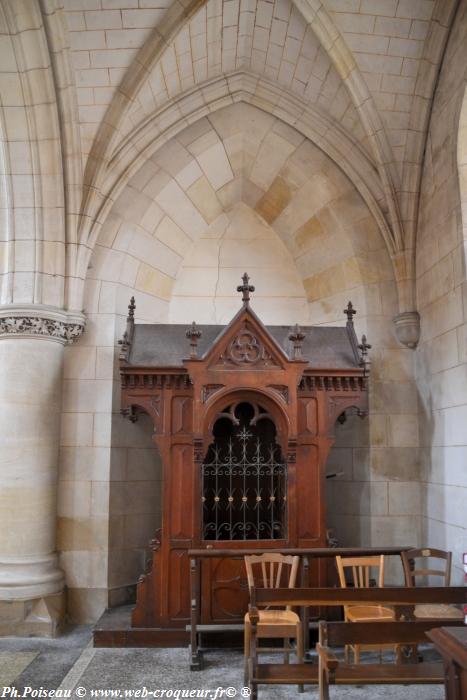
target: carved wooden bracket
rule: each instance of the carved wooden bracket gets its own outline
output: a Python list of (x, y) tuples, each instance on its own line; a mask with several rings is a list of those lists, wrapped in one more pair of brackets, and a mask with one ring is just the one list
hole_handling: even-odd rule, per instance
[(290, 464), (295, 464), (296, 460), (297, 450), (297, 440), (293, 438), (288, 440), (287, 451), (287, 462)]
[(199, 438), (193, 438), (194, 454), (194, 460), (195, 464), (201, 464), (203, 460), (204, 456), (204, 451), (203, 440)]
[(154, 537), (153, 538), (150, 542), (150, 547), (152, 551), (156, 551), (160, 548), (162, 537), (162, 529), (158, 528), (155, 533)]
[(121, 408), (120, 412), (122, 416), (128, 418), (132, 423), (136, 422), (138, 418), (137, 413), (134, 406), (130, 404), (130, 406), (122, 408)]
[(202, 395), (201, 393), (202, 402), (205, 403), (212, 395), (216, 393), (223, 388), (224, 388), (224, 384), (207, 384), (202, 387)]
[(287, 403), (289, 403), (289, 389), (287, 385), (271, 384), (270, 383), (267, 387), (271, 389), (276, 393)]

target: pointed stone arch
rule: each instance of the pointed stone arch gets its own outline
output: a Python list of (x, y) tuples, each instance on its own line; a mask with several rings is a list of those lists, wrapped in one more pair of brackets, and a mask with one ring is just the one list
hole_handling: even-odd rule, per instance
[[(178, 103), (160, 111), (136, 132), (134, 142), (131, 135), (117, 152), (109, 170), (106, 196), (101, 203), (101, 208), (85, 245), (81, 245), (77, 278), (82, 280), (76, 291), (82, 288), (91, 253), (98, 238), (102, 227), (114, 203), (130, 179), (161, 146), (188, 126), (228, 104), (244, 102), (278, 118), (295, 129), (324, 151), (351, 180), (364, 200), (375, 219), (391, 255), (395, 252), (390, 230), (385, 215), (385, 198), (373, 164), (355, 141), (342, 129), (317, 110), (312, 109), (299, 99), (267, 81), (258, 79), (240, 72), (216, 81), (210, 81), (200, 88), (204, 91), (204, 104), (192, 109), (192, 94), (182, 97)], [(77, 295), (72, 304), (75, 308), (81, 303)]]
[[(302, 132), (261, 106), (242, 102), (209, 112), (189, 126), (171, 133), (172, 138), (145, 155), (112, 198), (113, 203), (93, 249), (88, 279), (103, 280), (120, 287), (125, 300), (139, 289), (138, 307), (142, 320), (166, 321), (174, 282), (185, 258), (190, 261), (198, 239), (222, 237), (225, 223), (240, 201), (253, 211), (248, 221), (240, 216), (244, 230), (256, 229), (254, 218), (260, 216), (291, 254), (295, 264), (300, 261), (299, 286), (305, 285), (305, 291), (284, 292), (284, 296), (297, 297), (297, 318), (304, 319), (300, 299), (316, 305), (321, 297), (329, 297), (327, 307), (340, 315), (340, 309), (349, 299), (342, 299), (348, 280), (352, 289), (359, 288), (357, 303), (364, 315), (373, 303), (365, 301), (363, 289), (367, 283), (395, 282), (386, 247), (368, 203), (354, 183), (321, 148), (305, 138)], [(270, 279), (264, 301), (276, 296)], [(328, 269), (336, 265), (330, 287)], [(240, 144), (242, 133), (247, 135), (248, 144)], [(270, 263), (280, 276), (280, 265)], [(331, 254), (319, 254), (327, 245)], [(136, 287), (128, 279), (137, 278)], [(236, 286), (222, 283), (225, 289)], [(224, 300), (221, 313), (226, 312)]]
[[(394, 263), (399, 292), (399, 305), (402, 312), (415, 309), (413, 235), (419, 185), (418, 165), (411, 162), (401, 173), (373, 97), (346, 41), (321, 0), (293, 0), (293, 5), (300, 13), (315, 36), (349, 94), (370, 147), (373, 169), (383, 194), (376, 216)], [(200, 0), (182, 8), (177, 4), (172, 5), (128, 69), (100, 127), (86, 169), (85, 180), (86, 184), (81, 215), (81, 244), (92, 247), (107, 207), (106, 198), (111, 197), (107, 175), (126, 146), (134, 146), (123, 138), (122, 125), (138, 92), (177, 35), (206, 3)], [(421, 117), (426, 122), (436, 71), (426, 60), (421, 66), (412, 116), (412, 123)], [(431, 43), (436, 49), (436, 64), (440, 60), (455, 1), (451, 0), (448, 6), (438, 4), (432, 23)], [(210, 87), (205, 82), (190, 93), (182, 92), (171, 96), (166, 105), (161, 106), (161, 122), (173, 107), (180, 108), (180, 102), (190, 95), (194, 105), (197, 96), (202, 94)], [(409, 139), (406, 148), (418, 162), (423, 152), (424, 134)], [(79, 267), (83, 267), (87, 254), (84, 250)], [(145, 127), (144, 121), (135, 125), (135, 131)], [(188, 116), (181, 109), (179, 118), (187, 120)], [(254, 81), (259, 76), (249, 75)], [(404, 231), (407, 223), (410, 232)], [(221, 72), (224, 79), (229, 77)]]
[[(197, 1), (182, 8), (177, 4), (172, 5), (160, 24), (154, 31), (129, 68), (96, 136), (95, 145), (90, 155), (85, 174), (85, 191), (82, 209), (82, 220), (81, 243), (92, 246), (90, 240), (94, 237), (90, 231), (97, 220), (102, 219), (101, 212), (107, 195), (102, 189), (111, 160), (116, 149), (120, 126), (142, 84), (161, 57), (162, 53), (186, 23), (205, 2)], [(373, 145), (374, 156), (384, 195), (383, 215), (385, 232), (390, 249), (399, 249), (402, 244), (399, 224), (400, 220), (397, 202), (394, 197), (395, 189), (391, 171), (392, 159), (389, 145), (385, 138), (382, 124), (369, 92), (345, 43), (323, 6), (318, 0), (309, 2), (296, 2), (296, 6), (316, 35), (348, 89), (361, 118), (366, 132)]]

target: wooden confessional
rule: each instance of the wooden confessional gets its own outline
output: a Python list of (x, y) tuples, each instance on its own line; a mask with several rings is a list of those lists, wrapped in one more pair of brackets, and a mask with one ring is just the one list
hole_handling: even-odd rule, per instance
[[(121, 349), (122, 412), (135, 422), (140, 410), (150, 415), (154, 425), (154, 439), (160, 451), (163, 467), (162, 526), (151, 544), (153, 555), (152, 567), (138, 582), (137, 602), (132, 619), (133, 627), (152, 628), (168, 646), (190, 620), (189, 548), (278, 549), (326, 547), (325, 491), (325, 463), (333, 441), (335, 421), (352, 407), (364, 416), (367, 410), (368, 345), (364, 336), (358, 345), (353, 323), (354, 310), (349, 302), (345, 327), (265, 326), (250, 307), (250, 292), (254, 291), (245, 272), (242, 285), (237, 288), (242, 294), (243, 306), (227, 326), (185, 326), (170, 324), (134, 324), (134, 299), (132, 299)], [(221, 558), (204, 561), (201, 622), (209, 624), (241, 621), (248, 601), (241, 561)], [(309, 585), (324, 585), (325, 570), (314, 571)]]

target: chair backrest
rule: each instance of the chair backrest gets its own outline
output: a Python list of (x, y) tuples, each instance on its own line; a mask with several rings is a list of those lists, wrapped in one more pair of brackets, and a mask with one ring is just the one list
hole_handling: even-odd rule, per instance
[(357, 588), (370, 587), (371, 574), (372, 570), (376, 572), (377, 587), (384, 587), (384, 555), (367, 556), (357, 557), (343, 557), (339, 555), (335, 557), (341, 587), (347, 587), (347, 583), (345, 571), (350, 569), (353, 586)]
[(285, 555), (274, 553), (265, 553), (260, 555), (248, 555), (244, 556), (246, 569), (249, 590), (251, 591), (253, 587), (258, 586), (265, 588), (272, 588), (287, 587), (291, 588), (295, 587), (299, 563), (299, 556)]
[[(441, 585), (450, 586), (452, 552), (448, 551), (440, 550), (427, 547), (402, 551), (401, 556), (403, 566), (406, 585), (411, 587), (419, 585), (424, 582), (428, 582), (429, 577), (436, 577), (436, 581), (432, 584), (437, 586)], [(435, 558), (437, 563), (432, 563)]]

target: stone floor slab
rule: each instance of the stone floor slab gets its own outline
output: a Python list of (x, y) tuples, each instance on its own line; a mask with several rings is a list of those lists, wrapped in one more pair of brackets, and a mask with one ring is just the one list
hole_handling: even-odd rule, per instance
[(5, 686), (11, 686), (19, 675), (26, 669), (39, 653), (39, 651), (0, 651), (0, 687)]
[[(201, 690), (209, 700), (229, 697), (242, 698), (243, 678), (243, 656), (241, 650), (211, 650), (205, 654), (205, 668), (200, 672), (190, 672), (188, 649), (101, 648), (95, 649), (90, 646), (91, 630), (85, 626), (70, 629), (59, 639), (12, 638), (0, 640), (0, 685), (14, 685), (20, 692), (24, 687), (74, 690), (70, 697), (90, 700), (94, 697), (131, 698), (154, 698), (153, 690), (166, 690), (165, 698), (183, 698), (182, 691)], [(411, 686), (339, 686), (331, 689), (331, 700), (444, 700), (444, 686)], [(260, 686), (259, 693), (260, 700), (318, 699), (318, 687), (306, 687), (306, 695), (299, 695), (296, 686)], [(268, 659), (262, 654), (261, 661), (274, 660)], [(217, 688), (222, 688), (224, 692), (220, 694)], [(104, 691), (96, 694), (91, 691)]]

